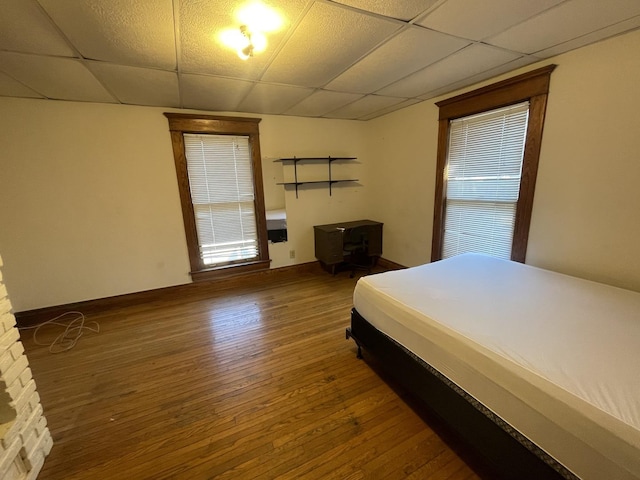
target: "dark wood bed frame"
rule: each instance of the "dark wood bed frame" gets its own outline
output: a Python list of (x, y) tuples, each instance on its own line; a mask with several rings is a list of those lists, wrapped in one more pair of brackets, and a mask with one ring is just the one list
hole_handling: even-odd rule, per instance
[(429, 411), (441, 420), (452, 434), (466, 447), (471, 449), (478, 457), (491, 480), (556, 480), (560, 479), (577, 480), (576, 476), (475, 399), (428, 364), (373, 326), (353, 308), (351, 315), (351, 327), (346, 330), (346, 339), (353, 338), (358, 348), (358, 358), (362, 358), (362, 348), (374, 356), (388, 373), (426, 405)]

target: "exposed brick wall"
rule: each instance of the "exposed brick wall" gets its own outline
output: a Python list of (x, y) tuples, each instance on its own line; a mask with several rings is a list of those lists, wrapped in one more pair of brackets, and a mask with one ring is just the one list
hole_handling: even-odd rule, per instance
[(53, 443), (51, 438), (32, 374), (20, 339), (8, 294), (2, 280), (2, 260), (0, 256), (0, 391), (0, 407), (3, 422), (0, 426), (0, 480), (34, 480), (40, 471)]

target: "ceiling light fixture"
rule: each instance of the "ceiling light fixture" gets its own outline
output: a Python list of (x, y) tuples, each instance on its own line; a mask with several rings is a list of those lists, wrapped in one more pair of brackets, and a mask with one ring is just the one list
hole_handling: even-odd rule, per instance
[(267, 49), (267, 41), (265, 33), (278, 31), (282, 26), (284, 22), (283, 18), (277, 11), (258, 2), (254, 2), (245, 6), (237, 13), (236, 18), (241, 25), (239, 31), (237, 28), (227, 29), (221, 32), (219, 38), (222, 43), (235, 51), (241, 59), (246, 60)]
[(251, 35), (245, 24), (240, 27), (240, 31), (243, 36), (245, 41), (243, 43), (238, 49), (238, 55), (242, 60), (246, 60), (251, 57), (253, 57), (255, 47), (252, 42)]
[(258, 31), (252, 31), (245, 25), (240, 26), (240, 36), (237, 37), (236, 48), (238, 55), (241, 59), (246, 60), (254, 55), (254, 53), (260, 53), (266, 49), (267, 43), (266, 36), (262, 33)]

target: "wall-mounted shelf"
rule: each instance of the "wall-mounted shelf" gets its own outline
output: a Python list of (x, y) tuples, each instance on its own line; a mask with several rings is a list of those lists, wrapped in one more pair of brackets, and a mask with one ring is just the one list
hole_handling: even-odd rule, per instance
[[(280, 158), (273, 161), (282, 163), (289, 162), (293, 163), (294, 167), (294, 182), (283, 182), (277, 183), (278, 185), (291, 186), (295, 186), (296, 198), (298, 198), (298, 189), (299, 185), (310, 184), (329, 184), (329, 194), (332, 195), (332, 185), (336, 183), (349, 182), (355, 182), (359, 179), (333, 179), (332, 174), (331, 166), (334, 161), (343, 160), (356, 160), (356, 157), (306, 157)], [(299, 181), (297, 173), (297, 164), (304, 162), (327, 162), (328, 166), (328, 178), (326, 179), (307, 181)]]

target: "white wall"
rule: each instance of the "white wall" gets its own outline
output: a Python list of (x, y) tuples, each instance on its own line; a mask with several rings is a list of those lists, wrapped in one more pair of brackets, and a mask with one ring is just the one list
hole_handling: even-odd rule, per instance
[[(637, 84), (640, 77), (640, 30), (556, 57), (478, 85), (474, 88), (551, 63), (559, 65), (552, 74), (526, 263), (574, 275), (640, 291), (640, 256), (637, 249), (640, 227), (640, 91)], [(438, 110), (434, 104), (439, 98), (419, 104), (370, 122), (374, 143), (372, 188), (386, 195), (373, 197), (378, 219), (385, 222), (385, 257), (408, 266), (429, 262), (431, 245)], [(446, 95), (453, 96), (470, 88)]]
[[(104, 297), (190, 282), (188, 258), (167, 119), (161, 114), (166, 110), (157, 108), (5, 98), (0, 99), (0, 248), (5, 261), (5, 280), (17, 311)], [(363, 216), (364, 204), (364, 186), (348, 186), (330, 197), (326, 188), (300, 192), (299, 199), (275, 184), (276, 177), (283, 175), (282, 165), (269, 160), (282, 155), (349, 155), (365, 157), (364, 122), (291, 118), (264, 115), (260, 125), (266, 205), (274, 207), (286, 202), (289, 213), (289, 242), (270, 246), (273, 267), (314, 260), (312, 225)], [(289, 259), (289, 250), (295, 250), (296, 259)], [(357, 174), (361, 173), (362, 165), (354, 165)]]

